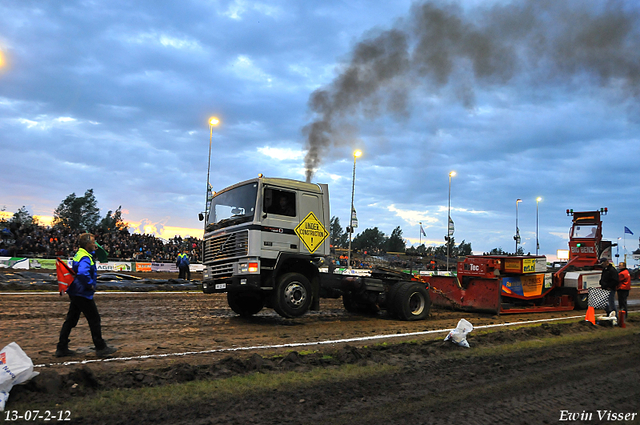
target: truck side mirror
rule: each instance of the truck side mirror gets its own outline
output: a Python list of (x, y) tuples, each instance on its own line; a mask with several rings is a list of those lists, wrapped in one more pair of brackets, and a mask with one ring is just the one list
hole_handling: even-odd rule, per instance
[(204, 215), (202, 212), (198, 214), (199, 221), (203, 221), (204, 219)]

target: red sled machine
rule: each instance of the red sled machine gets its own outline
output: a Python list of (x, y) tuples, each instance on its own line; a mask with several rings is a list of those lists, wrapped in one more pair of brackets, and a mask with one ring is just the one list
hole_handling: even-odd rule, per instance
[(608, 209), (604, 208), (598, 211), (576, 212), (567, 209), (567, 215), (572, 217), (569, 246), (569, 261), (557, 271), (547, 269), (546, 257), (532, 255), (520, 256), (496, 255), (468, 256), (457, 265), (457, 276), (422, 276), (421, 280), (429, 283), (431, 299), (434, 305), (451, 307), (462, 310), (487, 312), (497, 314), (570, 310), (587, 308), (589, 288), (599, 286), (601, 270), (596, 268), (599, 258), (604, 257), (611, 259), (612, 246), (611, 241), (602, 241), (602, 226), (601, 215), (606, 215)]

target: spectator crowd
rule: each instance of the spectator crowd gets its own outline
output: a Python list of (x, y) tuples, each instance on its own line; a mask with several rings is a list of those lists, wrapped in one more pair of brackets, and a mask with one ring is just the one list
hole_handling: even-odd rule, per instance
[[(104, 233), (96, 232), (96, 242), (102, 246), (108, 253), (109, 260), (118, 261), (174, 262), (179, 254), (187, 249), (192, 263), (201, 261), (202, 240), (191, 237), (183, 238), (179, 236), (166, 240), (158, 238), (153, 235), (141, 234), (130, 234), (127, 229), (113, 233)], [(17, 228), (10, 226), (0, 227), (0, 256), (48, 258), (65, 258), (72, 257), (78, 248), (77, 243), (78, 235), (84, 232), (61, 229), (56, 227), (34, 226), (23, 228)]]

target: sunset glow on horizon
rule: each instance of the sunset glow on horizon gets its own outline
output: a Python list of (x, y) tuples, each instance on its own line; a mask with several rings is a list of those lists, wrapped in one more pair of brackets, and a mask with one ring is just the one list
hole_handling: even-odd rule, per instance
[[(166, 225), (159, 223), (154, 223), (147, 219), (143, 219), (138, 221), (124, 220), (128, 226), (129, 232), (133, 234), (146, 234), (167, 240), (179, 236), (183, 238), (188, 237), (194, 237), (202, 240), (204, 232), (202, 228), (190, 228)], [(52, 226), (54, 216), (38, 215), (33, 215), (33, 218), (37, 220), (40, 225), (45, 226)], [(0, 219), (9, 221), (15, 214), (7, 211), (0, 211)]]

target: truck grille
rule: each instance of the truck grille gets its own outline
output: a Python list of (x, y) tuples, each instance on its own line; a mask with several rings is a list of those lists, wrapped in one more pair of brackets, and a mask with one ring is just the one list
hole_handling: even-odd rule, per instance
[(204, 244), (204, 262), (205, 264), (216, 261), (237, 257), (246, 256), (248, 252), (248, 231), (242, 231), (240, 232), (223, 235), (206, 240)]
[(233, 263), (220, 263), (222, 264), (217, 264), (211, 267), (211, 275), (213, 278), (230, 277), (233, 275)]

